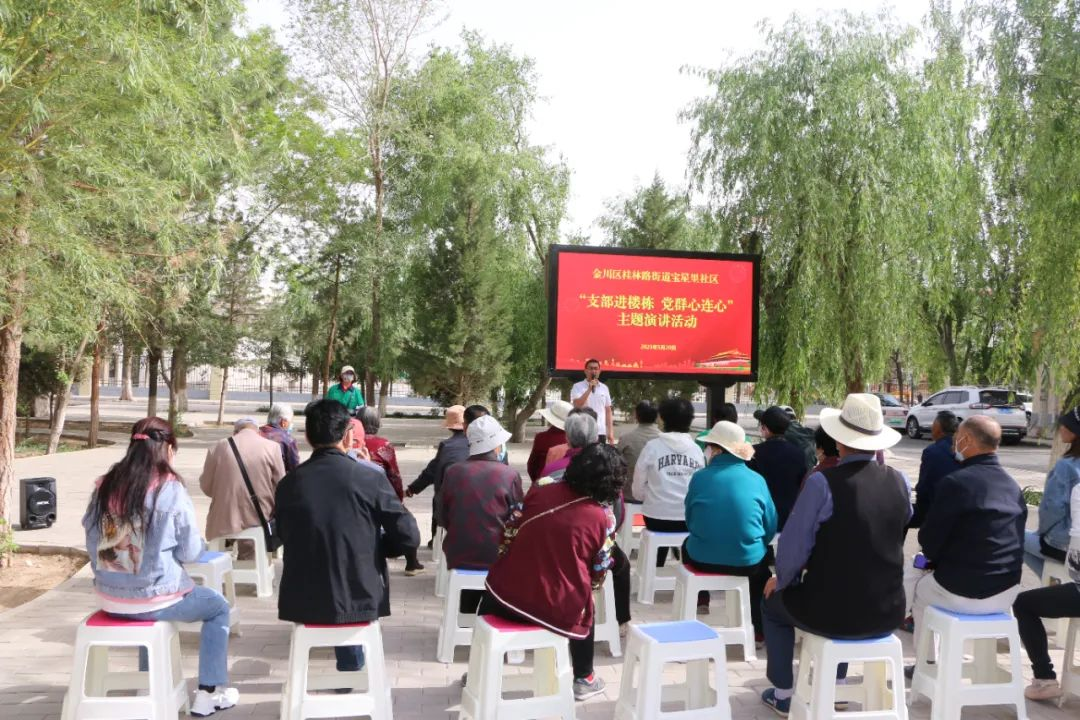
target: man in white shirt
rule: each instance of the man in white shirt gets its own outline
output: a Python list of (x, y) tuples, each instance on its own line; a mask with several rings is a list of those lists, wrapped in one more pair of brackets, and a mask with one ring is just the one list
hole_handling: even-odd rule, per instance
[(615, 443), (614, 435), (612, 406), (610, 393), (608, 387), (603, 383), (599, 381), (600, 371), (599, 360), (591, 359), (585, 363), (585, 380), (575, 383), (571, 391), (571, 399), (575, 408), (589, 407), (596, 413), (597, 417), (600, 442)]

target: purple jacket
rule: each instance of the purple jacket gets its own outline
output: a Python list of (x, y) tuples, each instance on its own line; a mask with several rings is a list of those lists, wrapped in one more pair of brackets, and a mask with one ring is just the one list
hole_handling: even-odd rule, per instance
[(496, 559), (507, 519), (523, 500), (522, 480), (518, 473), (496, 459), (493, 452), (450, 465), (445, 471), (439, 496), (440, 524), (447, 530), (443, 548), (449, 568), (485, 569), (491, 566)]

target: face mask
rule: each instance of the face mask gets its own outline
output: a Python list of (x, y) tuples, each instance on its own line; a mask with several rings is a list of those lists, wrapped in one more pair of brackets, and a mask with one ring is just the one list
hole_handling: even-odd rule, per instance
[(355, 380), (355, 376), (352, 374), (346, 374), (341, 377), (344, 383), (351, 384)]
[(959, 446), (954, 446), (954, 456), (958, 463), (962, 463), (966, 460), (963, 452), (957, 448)]

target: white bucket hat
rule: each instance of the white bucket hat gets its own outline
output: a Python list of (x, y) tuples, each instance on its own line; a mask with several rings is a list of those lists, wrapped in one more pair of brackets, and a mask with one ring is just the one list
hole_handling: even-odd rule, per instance
[(565, 430), (565, 422), (573, 407), (571, 403), (562, 400), (558, 400), (549, 407), (541, 410), (540, 412), (543, 418), (549, 423), (557, 428)]
[(471, 422), (466, 431), (466, 435), (469, 442), (469, 450), (470, 456), (486, 454), (505, 444), (511, 438), (511, 434), (501, 427), (498, 421), (489, 415), (484, 415)]
[(840, 410), (829, 408), (821, 409), (819, 417), (821, 426), (827, 434), (839, 443), (856, 450), (871, 451), (883, 450), (892, 446), (899, 442), (901, 435), (896, 431), (885, 425), (879, 398), (875, 394), (853, 393), (847, 396)]
[(719, 421), (708, 432), (698, 436), (699, 441), (708, 444), (718, 445), (728, 452), (744, 461), (749, 461), (754, 455), (753, 447), (745, 440), (745, 431), (738, 425), (729, 421)]

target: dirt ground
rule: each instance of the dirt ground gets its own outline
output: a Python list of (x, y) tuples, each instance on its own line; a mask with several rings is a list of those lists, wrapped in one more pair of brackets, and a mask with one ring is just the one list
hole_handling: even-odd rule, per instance
[(0, 611), (10, 609), (27, 602), (55, 587), (70, 577), (86, 563), (86, 559), (64, 555), (43, 555), (31, 553), (16, 553), (12, 558), (10, 567), (0, 565)]

